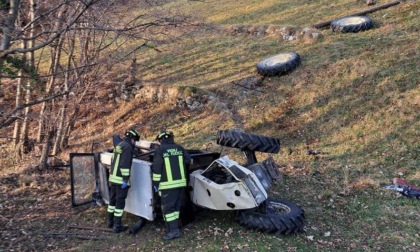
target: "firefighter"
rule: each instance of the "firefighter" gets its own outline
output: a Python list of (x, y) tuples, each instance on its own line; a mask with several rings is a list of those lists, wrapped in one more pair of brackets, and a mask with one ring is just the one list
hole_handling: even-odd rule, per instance
[(162, 144), (156, 149), (152, 167), (152, 179), (155, 192), (159, 191), (159, 195), (161, 196), (161, 208), (164, 220), (167, 223), (168, 231), (163, 237), (163, 239), (168, 240), (181, 237), (181, 233), (179, 227), (179, 221), (181, 201), (187, 185), (186, 170), (186, 165), (191, 162), (191, 158), (188, 152), (180, 145), (175, 143), (173, 133), (169, 131), (164, 130), (159, 133), (156, 139)]
[(140, 140), (139, 134), (136, 130), (132, 129), (126, 132), (124, 138), (114, 149), (109, 179), (110, 185), (110, 199), (107, 211), (107, 228), (113, 228), (114, 233), (124, 232), (128, 227), (123, 226), (121, 221), (125, 205), (125, 201), (130, 185), (129, 181), (133, 155), (135, 148), (135, 142)]

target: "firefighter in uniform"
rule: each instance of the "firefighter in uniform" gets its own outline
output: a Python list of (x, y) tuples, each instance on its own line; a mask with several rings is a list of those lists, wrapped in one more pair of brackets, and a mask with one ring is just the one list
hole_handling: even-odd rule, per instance
[(161, 145), (156, 150), (152, 167), (152, 175), (153, 187), (155, 191), (159, 191), (161, 198), (161, 208), (163, 216), (168, 228), (168, 232), (163, 237), (163, 239), (168, 240), (181, 237), (181, 233), (179, 229), (179, 221), (181, 201), (184, 194), (187, 183), (186, 172), (186, 165), (191, 162), (191, 158), (188, 152), (181, 146), (174, 142), (174, 136), (172, 132), (164, 130), (160, 132), (157, 138)]
[(124, 138), (114, 149), (110, 174), (109, 178), (110, 186), (110, 199), (107, 211), (107, 228), (113, 228), (113, 233), (119, 233), (127, 230), (127, 227), (122, 225), (121, 218), (122, 220), (123, 211), (125, 207), (125, 200), (127, 196), (130, 185), (129, 181), (133, 155), (135, 148), (135, 142), (140, 140), (139, 133), (135, 130), (128, 130), (125, 134)]

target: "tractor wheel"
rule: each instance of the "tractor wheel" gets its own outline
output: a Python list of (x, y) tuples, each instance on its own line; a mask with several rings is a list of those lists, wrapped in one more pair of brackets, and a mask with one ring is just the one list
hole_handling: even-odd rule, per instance
[(352, 17), (346, 17), (337, 19), (331, 22), (331, 28), (333, 32), (339, 32), (346, 33), (353, 32), (355, 33), (361, 31), (367, 30), (373, 27), (373, 23), (371, 19), (369, 17), (365, 16), (354, 16)]
[(266, 233), (273, 233), (289, 235), (290, 234), (295, 234), (303, 230), (305, 221), (304, 210), (300, 207), (293, 203), (282, 199), (267, 199), (260, 207), (253, 210), (238, 211), (235, 219), (243, 226)]
[(235, 148), (238, 148), (242, 150), (257, 151), (269, 153), (278, 153), (280, 149), (280, 140), (276, 138), (269, 137), (253, 134), (246, 133), (240, 130), (219, 130), (217, 133), (217, 144), (224, 146)]
[(287, 53), (282, 53), (268, 57), (264, 59), (257, 63), (257, 69), (258, 73), (264, 76), (274, 76), (286, 74), (294, 70), (301, 62), (301, 58), (297, 53), (293, 52), (285, 52)]

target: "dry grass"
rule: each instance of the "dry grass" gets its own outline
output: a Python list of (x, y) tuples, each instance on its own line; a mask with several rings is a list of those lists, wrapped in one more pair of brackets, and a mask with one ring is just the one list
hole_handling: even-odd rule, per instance
[[(295, 201), (304, 208), (308, 222), (305, 232), (296, 236), (281, 237), (244, 230), (221, 213), (208, 212), (185, 231), (187, 237), (169, 244), (160, 242), (152, 225), (142, 231), (149, 240), (127, 237), (113, 240), (116, 244), (114, 250), (125, 248), (123, 244), (134, 244), (129, 250), (166, 251), (170, 250), (203, 251), (268, 251), (272, 250), (297, 251), (419, 251), (419, 202), (398, 196), (395, 192), (380, 189), (380, 184), (390, 184), (393, 177), (400, 176), (414, 185), (419, 185), (420, 135), (420, 98), (419, 1), (404, 1), (400, 5), (368, 15), (376, 22), (373, 30), (352, 34), (340, 34), (322, 29), (323, 39), (314, 42), (286, 41), (278, 37), (233, 36), (226, 33), (225, 26), (239, 24), (293, 26), (301, 28), (366, 9), (363, 1), (252, 1), (212, 1), (171, 1), (158, 7), (162, 12), (166, 8), (189, 15), (199, 26), (184, 27), (174, 32), (179, 38), (161, 42), (161, 53), (143, 51), (137, 55), (142, 67), (141, 79), (146, 85), (194, 86), (218, 98), (204, 109), (196, 111), (174, 108), (171, 103), (154, 103), (136, 100), (121, 104), (95, 102), (85, 108), (96, 107), (96, 111), (85, 111), (71, 140), (72, 145), (68, 152), (90, 151), (92, 140), (101, 142), (97, 150), (110, 145), (111, 134), (122, 134), (127, 127), (136, 126), (144, 138), (151, 140), (161, 128), (168, 127), (175, 131), (177, 141), (190, 148), (209, 148), (220, 151), (214, 143), (216, 130), (238, 127), (251, 132), (280, 138), (283, 146), (280, 154), (274, 156), (285, 176), (284, 184), (275, 186), (274, 195)], [(302, 56), (302, 63), (293, 73), (280, 77), (266, 78), (258, 90), (244, 89), (231, 83), (256, 75), (255, 64), (264, 57), (283, 51), (296, 51)], [(103, 248), (97, 241), (79, 244), (76, 250), (82, 251)], [(224, 148), (224, 154), (228, 153), (236, 159), (242, 158), (240, 152)], [(307, 155), (307, 149), (322, 151), (320, 156)], [(125, 70), (117, 65), (114, 69), (116, 76)], [(232, 235), (223, 236), (231, 226), (235, 229)], [(222, 229), (221, 235), (214, 234), (217, 227)], [(88, 217), (95, 219), (94, 211)], [(376, 1), (383, 5), (389, 1)], [(257, 154), (260, 159), (267, 154)], [(16, 165), (10, 159), (8, 165)]]

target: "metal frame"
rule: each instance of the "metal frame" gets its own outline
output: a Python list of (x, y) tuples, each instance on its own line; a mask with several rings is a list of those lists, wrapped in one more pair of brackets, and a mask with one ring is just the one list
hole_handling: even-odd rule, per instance
[[(91, 203), (95, 201), (96, 199), (100, 197), (100, 193), (99, 184), (98, 154), (90, 153), (70, 153), (70, 162), (71, 192), (71, 196), (72, 206), (79, 206)], [(93, 169), (95, 173), (95, 181), (91, 181), (96, 184), (95, 185), (95, 189), (92, 193), (92, 198), (89, 200), (80, 203), (76, 202), (75, 195), (75, 175), (74, 168), (75, 170), (73, 159), (80, 156), (85, 157), (92, 157), (93, 159), (93, 165), (94, 165)]]

